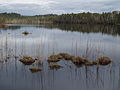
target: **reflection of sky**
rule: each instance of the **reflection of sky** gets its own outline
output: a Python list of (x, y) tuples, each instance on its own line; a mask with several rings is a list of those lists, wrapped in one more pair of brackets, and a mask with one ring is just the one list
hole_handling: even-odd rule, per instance
[[(58, 30), (60, 29), (50, 29), (44, 28), (28, 27), (26, 26), (19, 29), (12, 31), (13, 30), (2, 31), (0, 35), (1, 35), (0, 41), (3, 42), (0, 44), (6, 45), (6, 32), (11, 34), (7, 34), (8, 47), (11, 46), (14, 50), (14, 45), (16, 45), (20, 54), (20, 52), (21, 49), (25, 49), (26, 52), (30, 53), (31, 51), (34, 52), (38, 48), (43, 49), (43, 51), (48, 52), (48, 51), (53, 52), (68, 52), (74, 54), (82, 55), (85, 54), (86, 48), (88, 47), (90, 51), (89, 52), (94, 55), (97, 49), (98, 51), (98, 48), (100, 52), (103, 56), (104, 54), (107, 55), (114, 54), (113, 56), (114, 58), (115, 53), (117, 56), (119, 52), (120, 52), (118, 48), (120, 47), (119, 45), (120, 43), (120, 37), (115, 37), (111, 35), (104, 34), (98, 33), (92, 33), (86, 34), (88, 33), (73, 32), (67, 31), (69, 32)], [(26, 36), (21, 33), (25, 31), (27, 31), (31, 33), (33, 34), (26, 35)], [(117, 48), (114, 48), (115, 47)]]
[(107, 11), (120, 10), (119, 8), (120, 4), (120, 1), (118, 0), (70, 0), (72, 1), (66, 0), (10, 0), (12, 1), (6, 0), (0, 0), (0, 12), (15, 12), (20, 13), (26, 15), (42, 14), (55, 13), (60, 14), (65, 13), (69, 13), (76, 12), (74, 13), (82, 12), (86, 12), (90, 11), (95, 12), (102, 12)]

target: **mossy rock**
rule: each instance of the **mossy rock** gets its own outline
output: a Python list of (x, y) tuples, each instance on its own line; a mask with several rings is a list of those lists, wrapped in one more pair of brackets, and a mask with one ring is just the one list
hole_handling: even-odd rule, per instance
[(101, 57), (99, 57), (96, 62), (100, 65), (107, 65), (111, 63), (112, 61), (109, 57), (103, 56)]
[(89, 62), (88, 60), (79, 56), (74, 56), (71, 61), (75, 64), (78, 65), (80, 65), (85, 64)]
[(61, 60), (59, 59), (63, 58), (58, 55), (50, 55), (52, 56), (48, 57), (48, 62), (57, 62)]
[(35, 61), (36, 60), (29, 56), (23, 56), (19, 61), (23, 63), (25, 65), (30, 65), (34, 63)]
[(42, 69), (37, 67), (33, 67), (28, 69), (33, 73), (37, 72), (42, 71)]
[(53, 65), (49, 65), (49, 68), (52, 69), (57, 69), (64, 68), (60, 65), (54, 64)]
[(97, 61), (93, 61), (93, 63), (92, 61), (93, 65), (98, 65), (100, 63)]
[(61, 53), (58, 55), (62, 56), (65, 60), (72, 60), (72, 57), (74, 57), (66, 53)]
[(58, 54), (55, 56), (59, 59), (64, 59), (62, 58), (64, 57), (59, 54)]
[(97, 65), (93, 62), (89, 61), (85, 63), (86, 66), (90, 66)]

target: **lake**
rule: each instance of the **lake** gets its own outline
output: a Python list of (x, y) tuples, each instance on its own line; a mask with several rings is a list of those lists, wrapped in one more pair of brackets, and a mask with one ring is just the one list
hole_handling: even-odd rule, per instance
[[(120, 90), (120, 55), (119, 57), (120, 51), (120, 26), (95, 25), (40, 25), (12, 24), (8, 24), (12, 27), (4, 29), (0, 29), (0, 90)], [(47, 61), (48, 57), (49, 56), (53, 54), (57, 54), (60, 53), (68, 53), (75, 56), (81, 56), (86, 58), (92, 61), (95, 61), (98, 57), (102, 56), (106, 56), (112, 59), (113, 61), (110, 65), (104, 66), (86, 66), (76, 67), (72, 62), (63, 60), (59, 62), (57, 62), (58, 64), (63, 66), (63, 68), (51, 70)], [(35, 62), (34, 64), (30, 65), (24, 65), (18, 60), (23, 56), (30, 56), (35, 58), (39, 58), (41, 60), (42, 64), (39, 62)], [(44, 69), (41, 72), (33, 73), (28, 69), (33, 66), (36, 66)], [(25, 31), (30, 32), (30, 34), (26, 35), (21, 34)]]

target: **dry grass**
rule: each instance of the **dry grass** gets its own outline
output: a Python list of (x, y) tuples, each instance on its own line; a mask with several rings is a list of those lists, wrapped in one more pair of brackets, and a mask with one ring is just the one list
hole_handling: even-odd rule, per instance
[(57, 64), (53, 64), (48, 66), (50, 67), (48, 68), (53, 69), (59, 69), (63, 67)]
[(32, 67), (28, 69), (33, 73), (37, 72), (42, 71), (42, 69), (37, 67)]
[(36, 60), (29, 56), (23, 56), (20, 60), (23, 64), (28, 65), (30, 65), (34, 63), (35, 61)]

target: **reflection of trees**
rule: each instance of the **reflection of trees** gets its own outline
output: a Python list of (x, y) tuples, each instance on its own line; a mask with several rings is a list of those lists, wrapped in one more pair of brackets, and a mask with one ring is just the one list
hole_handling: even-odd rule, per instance
[(0, 29), (5, 30), (9, 30), (7, 29), (12, 30), (20, 29), (22, 27), (20, 26), (10, 26), (7, 28), (0, 28)]
[[(62, 29), (60, 30), (67, 31), (75, 32), (90, 33), (99, 33), (106, 34), (115, 35), (113, 36), (119, 35), (120, 37), (120, 26), (118, 25), (119, 26), (115, 25), (95, 25), (91, 24), (93, 25), (81, 24), (42, 24), (38, 25), (33, 25), (32, 27), (36, 26), (34, 27), (38, 28), (42, 27), (50, 29), (55, 28)], [(2, 28), (2, 30), (16, 30), (22, 28), (20, 27), (25, 27), (21, 25), (11, 25), (7, 28)]]
[(51, 28), (57, 28), (61, 29), (65, 31), (70, 31), (74, 32), (75, 31), (85, 33), (100, 33), (113, 35), (117, 36), (115, 35), (120, 35), (120, 29), (119, 31), (120, 27), (120, 26), (108, 25), (88, 25), (84, 24), (86, 25), (74, 24), (53, 24), (55, 25), (50, 24), (48, 25), (42, 25), (42, 27)]

